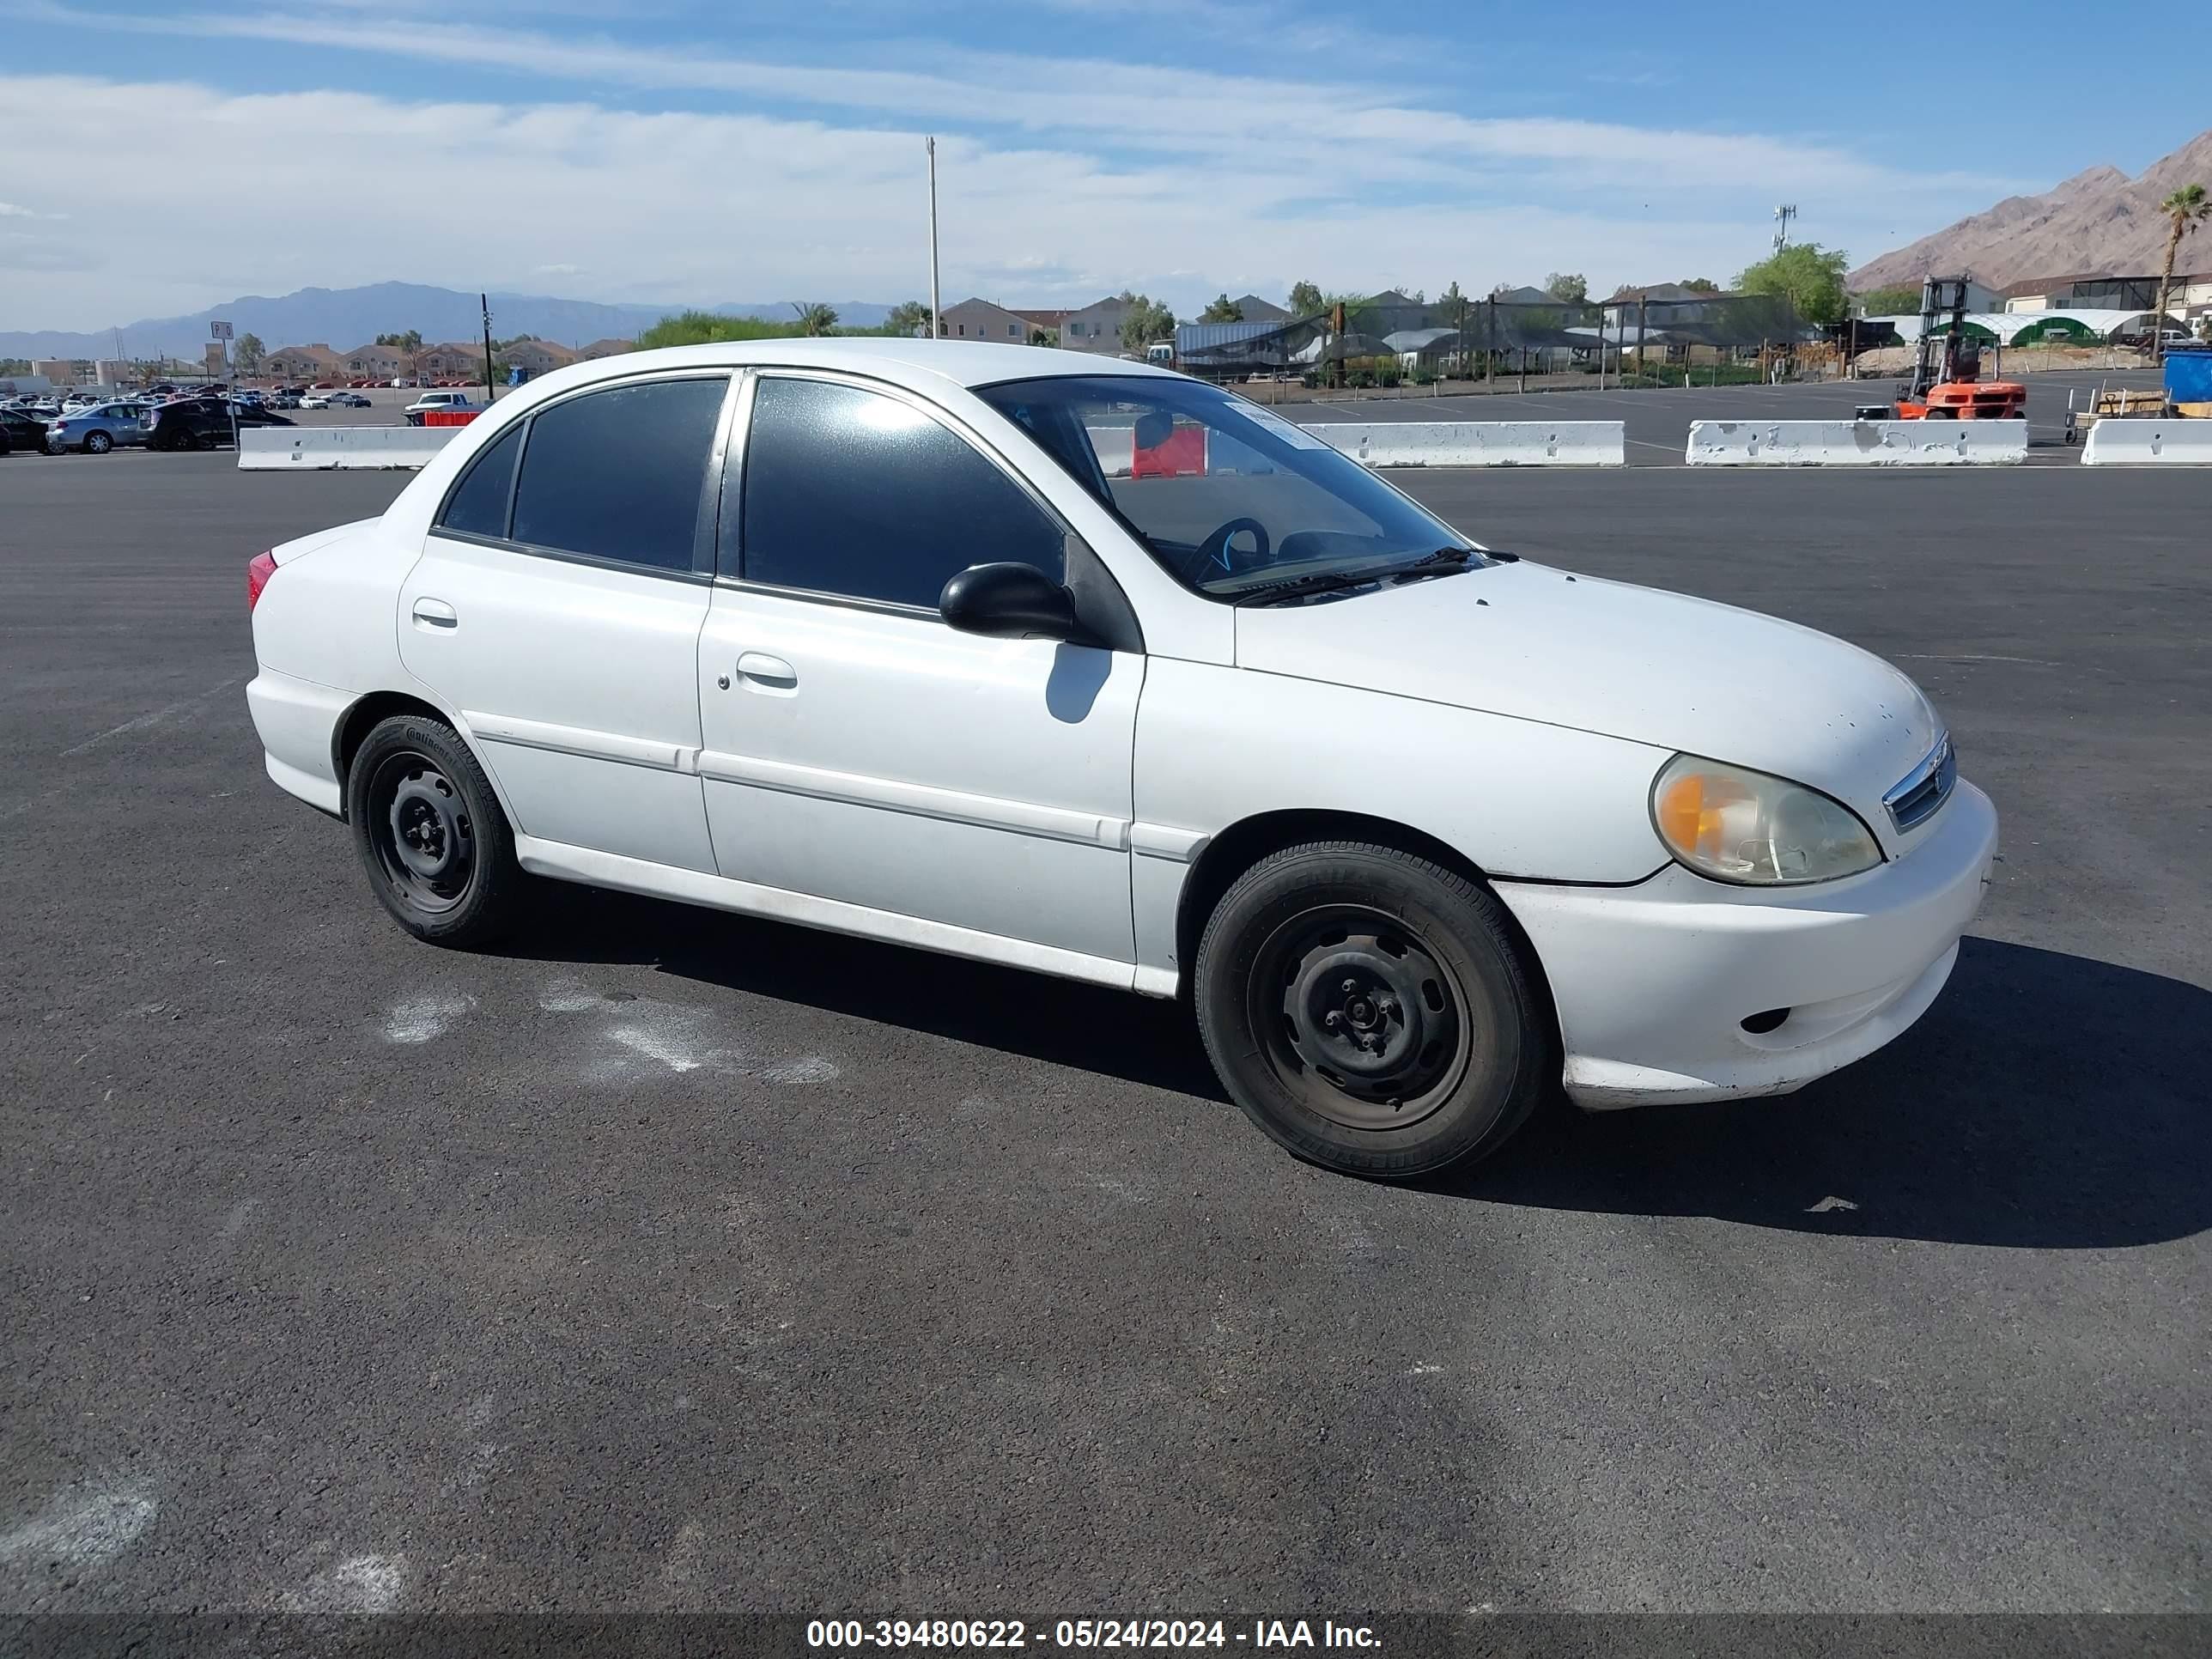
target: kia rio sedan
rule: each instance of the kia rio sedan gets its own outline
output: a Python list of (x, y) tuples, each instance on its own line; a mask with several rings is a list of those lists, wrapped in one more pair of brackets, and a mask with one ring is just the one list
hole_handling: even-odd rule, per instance
[(1169, 997), (1185, 996), (1225, 1088), (1263, 1130), (1304, 1158), (1364, 1176), (1407, 1176), (1497, 1148), (1553, 1085), (1590, 1109), (1785, 1093), (1873, 1051), (1911, 1026), (1943, 988), (1984, 889), (1997, 835), (1992, 804), (1960, 775), (1943, 724), (1911, 679), (1864, 651), (1787, 623), (1486, 551), (1350, 459), (1268, 410), (1169, 371), (1049, 350), (940, 341), (834, 340), (705, 346), (583, 363), (531, 382), (463, 428), (385, 513), (257, 556), (247, 578), (258, 668), (247, 696), (274, 781), (349, 825), (373, 892), (417, 939), (465, 948), (496, 939), (543, 877), (649, 894)]

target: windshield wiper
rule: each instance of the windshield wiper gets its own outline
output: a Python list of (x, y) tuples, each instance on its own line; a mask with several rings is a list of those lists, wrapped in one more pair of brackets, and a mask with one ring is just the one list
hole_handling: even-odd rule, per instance
[(1468, 568), (1468, 562), (1475, 556), (1474, 550), (1464, 548), (1442, 548), (1415, 560), (1390, 574), (1394, 585), (1401, 585), (1437, 576), (1453, 574)]
[[(1237, 597), (1232, 605), (1265, 604), (1388, 583), (1398, 585), (1452, 574), (1468, 568), (1477, 551), (1468, 548), (1443, 548), (1401, 565), (1363, 572), (1324, 572), (1263, 584)], [(1485, 553), (1480, 556), (1512, 561), (1516, 555)]]
[(1262, 584), (1236, 597), (1231, 603), (1238, 607), (1249, 604), (1268, 604), (1285, 599), (1376, 585), (1391, 571), (1356, 573), (1334, 572), (1316, 573)]

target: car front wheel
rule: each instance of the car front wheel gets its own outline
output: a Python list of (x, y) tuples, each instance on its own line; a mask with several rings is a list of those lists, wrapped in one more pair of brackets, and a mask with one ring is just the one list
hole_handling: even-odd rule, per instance
[(1332, 1170), (1372, 1177), (1407, 1178), (1496, 1150), (1528, 1119), (1558, 1069), (1550, 1010), (1504, 908), (1487, 890), (1436, 862), (1395, 848), (1334, 841), (1287, 848), (1255, 864), (1224, 895), (1204, 930), (1193, 981), (1198, 1022), (1211, 1060), (1230, 1094), (1262, 1130), (1298, 1156)]
[(347, 773), (346, 805), (356, 848), (378, 898), (406, 930), (424, 941), (468, 949), (489, 942), (510, 929), (519, 912), (524, 875), (515, 860), (511, 832), (485, 773), (453, 728), (423, 716), (401, 715), (380, 721), (365, 738)]
[(84, 440), (83, 447), (87, 453), (94, 454), (105, 454), (112, 448), (112, 439), (106, 433), (95, 430), (88, 434)]

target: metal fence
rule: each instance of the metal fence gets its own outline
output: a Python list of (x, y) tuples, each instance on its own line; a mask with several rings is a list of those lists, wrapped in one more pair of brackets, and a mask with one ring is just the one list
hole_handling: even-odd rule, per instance
[(1527, 301), (1497, 298), (1397, 302), (1359, 301), (1283, 322), (1186, 325), (1176, 331), (1177, 367), (1202, 378), (1346, 390), (1409, 387), (1510, 390), (1591, 376), (1600, 384), (1681, 384), (1686, 380), (1763, 378), (1820, 337), (1820, 331), (1801, 323), (1787, 295), (1727, 295), (1685, 300)]

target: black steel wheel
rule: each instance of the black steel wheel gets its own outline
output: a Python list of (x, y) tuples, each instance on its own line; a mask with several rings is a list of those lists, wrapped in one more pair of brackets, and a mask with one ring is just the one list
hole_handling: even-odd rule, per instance
[(378, 897), (404, 928), (424, 940), (464, 946), (484, 943), (507, 930), (514, 919), (523, 876), (514, 860), (511, 832), (481, 765), (452, 727), (425, 717), (404, 714), (382, 721), (369, 732), (353, 758), (346, 780), (346, 810), (358, 851)]
[(1193, 977), (1194, 1002), (1210, 1056), (1228, 1091), (1263, 1130), (1299, 1156), (1329, 1168), (1375, 1177), (1407, 1177), (1496, 1149), (1526, 1120), (1558, 1072), (1553, 1024), (1541, 982), (1509, 916), (1489, 890), (1456, 872), (1401, 848), (1353, 842), (1318, 842), (1286, 848), (1254, 864), (1224, 893), (1205, 928)]
[(1332, 902), (1292, 915), (1262, 943), (1248, 988), (1249, 1023), (1263, 1039), (1270, 1065), (1316, 1114), (1354, 1129), (1405, 1127), (1419, 1121), (1441, 1106), (1468, 1061), (1468, 1044), (1461, 992), (1449, 969), (1396, 918), (1366, 906)]

